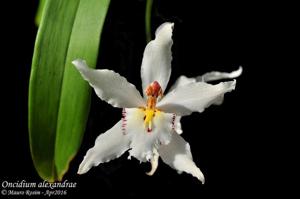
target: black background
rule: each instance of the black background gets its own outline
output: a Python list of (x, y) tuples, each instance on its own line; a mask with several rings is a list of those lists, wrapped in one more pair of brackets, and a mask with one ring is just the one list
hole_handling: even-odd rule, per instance
[[(265, 75), (270, 71), (270, 59), (277, 61), (276, 54), (269, 51), (280, 42), (275, 34), (280, 12), (274, 11), (272, 4), (265, 5), (259, 4), (202, 3), (165, 0), (153, 2), (152, 31), (165, 21), (175, 21), (172, 70), (169, 86), (181, 75), (192, 77), (214, 70), (231, 72), (241, 65), (244, 70), (242, 76), (238, 78), (236, 90), (226, 95), (224, 103), (220, 106), (212, 106), (200, 114), (196, 113), (182, 119), (183, 137), (190, 143), (194, 160), (206, 176), (206, 182), (203, 186), (196, 178), (184, 173), (180, 175), (162, 162), (154, 176), (150, 177), (144, 174), (150, 169), (149, 164), (140, 164), (135, 158), (129, 161), (126, 154), (120, 158), (91, 169), (87, 174), (79, 176), (75, 173), (87, 150), (94, 145), (95, 138), (101, 133), (113, 126), (121, 118), (121, 110), (113, 108), (97, 98), (93, 91), (91, 109), (87, 127), (79, 153), (71, 163), (70, 169), (65, 177), (68, 181), (77, 182), (77, 189), (68, 189), (68, 197), (87, 195), (92, 198), (105, 198), (109, 196), (132, 197), (165, 197), (182, 196), (190, 198), (218, 198), (222, 197), (239, 198), (262, 196), (278, 193), (273, 185), (279, 180), (274, 173), (275, 169), (267, 163), (277, 154), (272, 148), (278, 144), (273, 140), (272, 131), (267, 120), (269, 108), (267, 104), (268, 98), (262, 97), (274, 92), (268, 87), (270, 83)], [(27, 122), (27, 98), (31, 61), (37, 28), (34, 24), (34, 18), (37, 7), (37, 1), (22, 1), (13, 5), (9, 5), (3, 17), (3, 32), (7, 34), (3, 38), (2, 54), (3, 58), (2, 91), (2, 114), (4, 115), (2, 135), (1, 180), (16, 181), (21, 180), (41, 182), (41, 180), (34, 169), (29, 150)], [(145, 2), (141, 0), (120, 1), (112, 0), (103, 31), (97, 67), (111, 69), (121, 74), (141, 90), (140, 65), (145, 44), (144, 19)]]

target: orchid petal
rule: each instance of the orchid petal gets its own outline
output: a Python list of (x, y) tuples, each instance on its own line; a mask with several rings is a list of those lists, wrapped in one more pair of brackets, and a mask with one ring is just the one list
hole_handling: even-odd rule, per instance
[(178, 87), (171, 92), (168, 93), (163, 99), (157, 103), (157, 108), (165, 112), (170, 113), (174, 113), (180, 116), (188, 115), (196, 111), (200, 112), (204, 111), (204, 109), (220, 100), (220, 97), (226, 93), (231, 91), (235, 89), (236, 81), (235, 80), (227, 82), (223, 82), (216, 85), (212, 85), (204, 82), (190, 83), (190, 84)]
[(84, 79), (89, 82), (89, 83), (94, 89), (98, 97), (115, 107), (124, 108), (128, 108), (144, 106), (145, 102), (138, 91), (134, 85), (130, 83), (123, 77), (113, 71), (109, 70), (96, 70), (89, 68), (84, 60), (77, 59), (72, 62), (80, 72)]
[(240, 66), (238, 70), (230, 72), (231, 73), (223, 72), (214, 71), (206, 73), (203, 75), (196, 78), (197, 81), (207, 82), (219, 80), (224, 79), (233, 79), (239, 77), (242, 73), (243, 70), (241, 66)]
[[(180, 76), (172, 86), (169, 92), (171, 92), (175, 89), (182, 86), (187, 85), (191, 83), (200, 82), (206, 82), (219, 80), (224, 79), (236, 78), (240, 76), (242, 72), (242, 67), (240, 66), (238, 70), (232, 71), (231, 73), (212, 71), (214, 72), (205, 73), (204, 75), (196, 77), (197, 78), (189, 78), (185, 76)], [(221, 105), (223, 102), (224, 98), (224, 94), (222, 95), (221, 95), (215, 100), (213, 104), (216, 105)]]
[(179, 77), (171, 87), (172, 88), (170, 88), (168, 93), (169, 93), (178, 88), (189, 84), (191, 83), (195, 83), (197, 82), (196, 78), (189, 78), (183, 75)]
[(151, 160), (151, 170), (148, 172), (146, 172), (147, 175), (152, 176), (155, 172), (156, 171), (158, 166), (159, 156), (158, 152), (154, 147), (153, 152), (153, 158)]
[(174, 132), (172, 122), (173, 114), (169, 114), (161, 112), (157, 112), (154, 117), (152, 121), (152, 129), (149, 133), (147, 130), (147, 127), (145, 127), (144, 120), (144, 113), (142, 109), (126, 109), (126, 114), (125, 118), (126, 122), (125, 127), (125, 133), (129, 135), (131, 141), (130, 146), (131, 150), (129, 151), (130, 155), (129, 158), (132, 156), (136, 158), (141, 162), (152, 161), (154, 154), (154, 150), (157, 150), (161, 145), (170, 143), (172, 132)]
[(179, 135), (175, 133), (175, 134), (172, 135), (172, 139), (170, 143), (167, 145), (162, 145), (159, 149), (159, 154), (163, 161), (167, 164), (174, 169), (176, 169), (179, 173), (184, 172), (186, 172), (192, 175), (197, 178), (204, 184), (205, 181), (203, 173), (201, 171), (196, 165), (193, 161), (192, 154), (191, 155), (190, 145)]
[(181, 116), (175, 116), (174, 123), (173, 121), (174, 127), (174, 129), (176, 133), (181, 134), (182, 134), (183, 131), (182, 130), (181, 124), (180, 119), (181, 121)]
[(148, 43), (145, 49), (143, 57), (141, 69), (142, 87), (144, 92), (148, 85), (154, 81), (157, 81), (160, 85), (164, 92), (166, 88), (171, 74), (171, 63), (172, 57), (171, 48), (173, 43), (172, 38), (172, 32), (174, 24), (172, 23), (165, 23), (158, 27), (156, 31), (156, 35), (155, 39)]
[(169, 91), (170, 92), (179, 87), (182, 86), (186, 85), (190, 83), (201, 82), (207, 82), (220, 80), (225, 79), (233, 79), (238, 77), (242, 74), (243, 68), (240, 66), (238, 69), (229, 73), (225, 72), (221, 72), (215, 71), (209, 72), (202, 75), (194, 78), (190, 78), (182, 75), (182, 76), (179, 77), (172, 86)]
[(116, 125), (106, 132), (98, 136), (93, 147), (87, 151), (83, 161), (81, 163), (78, 170), (78, 174), (83, 174), (90, 170), (90, 168), (94, 166), (98, 166), (101, 163), (107, 162), (120, 156), (126, 151), (129, 149), (129, 143), (130, 141), (128, 136), (127, 135), (123, 135), (122, 130), (122, 121), (119, 121)]

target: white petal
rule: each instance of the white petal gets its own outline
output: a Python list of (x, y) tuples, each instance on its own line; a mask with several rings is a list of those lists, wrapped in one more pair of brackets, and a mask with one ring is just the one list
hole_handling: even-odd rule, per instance
[(162, 100), (158, 102), (157, 107), (158, 108), (165, 112), (171, 113), (175, 113), (177, 115), (181, 116), (188, 115), (196, 111), (200, 112), (204, 111), (204, 109), (220, 100), (220, 98), (224, 93), (232, 91), (235, 88), (236, 82), (235, 80), (227, 82), (223, 82), (216, 85), (212, 85), (204, 82), (191, 83), (187, 85), (181, 86), (166, 95)]
[(157, 81), (160, 85), (164, 93), (167, 86), (171, 73), (171, 63), (172, 57), (171, 48), (173, 43), (172, 38), (172, 32), (174, 24), (172, 23), (163, 23), (156, 31), (156, 35), (155, 39), (148, 43), (145, 49), (141, 69), (141, 74), (143, 91), (144, 93), (147, 86), (154, 81)]
[(113, 71), (109, 70), (96, 70), (89, 68), (84, 60), (77, 59), (72, 62), (80, 72), (84, 79), (89, 82), (89, 83), (94, 89), (97, 95), (103, 100), (104, 100), (110, 104), (115, 107), (126, 108), (139, 107), (145, 105), (145, 103), (139, 92), (137, 90), (135, 86), (127, 81), (126, 79)]
[(181, 86), (196, 82), (206, 82), (219, 80), (224, 79), (233, 79), (239, 77), (242, 73), (243, 70), (241, 66), (236, 70), (229, 73), (224, 72), (220, 72), (216, 71), (206, 73), (203, 75), (193, 78), (189, 78), (185, 76), (180, 76), (175, 82), (172, 86), (169, 91), (170, 92), (175, 89)]
[(181, 134), (182, 134), (183, 131), (182, 130), (181, 124), (180, 119), (181, 121), (181, 116), (176, 116), (174, 122), (174, 129), (176, 133)]
[(158, 152), (154, 147), (153, 152), (153, 156), (151, 160), (151, 170), (148, 172), (146, 172), (147, 175), (152, 176), (155, 172), (156, 171), (158, 166), (159, 156)]
[(171, 167), (175, 169), (179, 172), (186, 172), (192, 175), (197, 178), (204, 184), (205, 179), (203, 174), (199, 168), (197, 167), (193, 161), (191, 152), (190, 147), (190, 145), (179, 135), (175, 133), (175, 134), (172, 135), (172, 139), (170, 143), (167, 145), (162, 145), (159, 149), (159, 154), (163, 161)]
[[(197, 78), (189, 78), (185, 76), (181, 76), (179, 77), (171, 88), (169, 92), (181, 86), (187, 85), (187, 84), (195, 82), (206, 82), (219, 80), (224, 79), (231, 79), (239, 77), (242, 73), (242, 67), (240, 66), (238, 70), (230, 72), (231, 73), (212, 71), (214, 72), (205, 73), (204, 75), (196, 77)], [(221, 105), (222, 104), (224, 99), (224, 95), (221, 95), (218, 99), (217, 98), (213, 104), (217, 105)]]
[(204, 75), (196, 77), (197, 81), (207, 82), (219, 80), (224, 79), (231, 79), (239, 77), (242, 73), (242, 67), (240, 66), (238, 70), (234, 71), (230, 72), (232, 73), (222, 72), (214, 71), (207, 73), (204, 74)]
[(117, 158), (122, 155), (125, 151), (129, 149), (129, 136), (125, 135), (123, 135), (122, 130), (122, 121), (119, 121), (116, 125), (106, 132), (98, 136), (95, 142), (95, 144), (93, 148), (89, 149), (80, 165), (78, 170), (78, 174), (83, 174), (90, 170), (91, 167), (99, 165), (100, 163), (107, 162), (113, 159)]
[(154, 118), (153, 117), (152, 131), (148, 132), (144, 124), (144, 112), (140, 109), (126, 109), (126, 121), (125, 132), (130, 137), (131, 141), (130, 146), (131, 150), (129, 151), (130, 155), (136, 158), (142, 162), (153, 160), (152, 159), (154, 155), (154, 149), (158, 149), (160, 145), (164, 144), (168, 144), (170, 142), (172, 133), (174, 130), (172, 122), (173, 114), (169, 114), (161, 112), (157, 112)]
[(185, 76), (180, 76), (175, 82), (170, 89), (169, 92), (172, 92), (173, 90), (178, 88), (179, 87), (187, 85), (191, 83), (193, 83), (197, 82), (196, 78), (189, 78)]

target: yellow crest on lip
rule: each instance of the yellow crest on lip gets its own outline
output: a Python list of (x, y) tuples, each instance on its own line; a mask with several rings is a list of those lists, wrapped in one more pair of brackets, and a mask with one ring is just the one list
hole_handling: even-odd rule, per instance
[(144, 120), (145, 127), (147, 127), (147, 131), (150, 132), (152, 131), (152, 120), (155, 115), (156, 110), (156, 106), (157, 98), (163, 94), (162, 91), (160, 84), (156, 81), (154, 81), (146, 88), (145, 92), (147, 96), (147, 106), (144, 110), (145, 115)]

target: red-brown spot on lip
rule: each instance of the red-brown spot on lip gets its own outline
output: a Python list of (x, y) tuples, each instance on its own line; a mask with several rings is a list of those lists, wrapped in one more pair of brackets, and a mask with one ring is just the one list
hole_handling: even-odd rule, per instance
[(121, 124), (122, 128), (122, 132), (124, 136), (126, 133), (126, 127), (127, 123), (125, 122), (127, 122), (126, 115), (126, 111), (124, 108), (122, 111), (122, 126)]
[(172, 123), (171, 121), (172, 125), (172, 129), (175, 130), (175, 124), (176, 114), (173, 114), (172, 119)]

